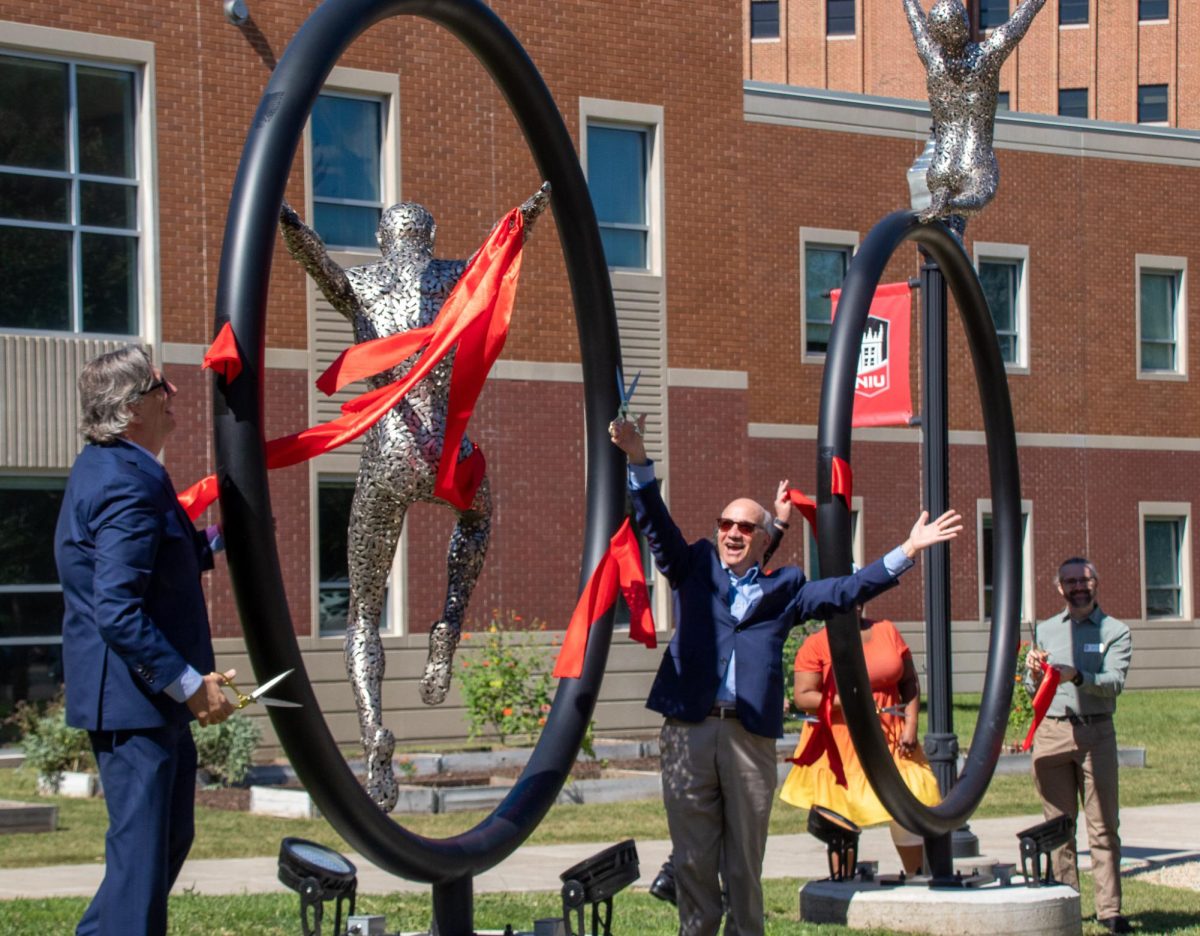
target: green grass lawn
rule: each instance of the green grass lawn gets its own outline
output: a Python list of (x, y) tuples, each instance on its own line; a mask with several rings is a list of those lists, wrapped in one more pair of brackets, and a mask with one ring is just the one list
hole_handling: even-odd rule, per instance
[[(1190, 766), (1200, 745), (1200, 692), (1189, 690), (1131, 691), (1120, 698), (1116, 725), (1121, 745), (1147, 748), (1147, 768), (1121, 772), (1121, 803), (1126, 806), (1200, 800), (1200, 779)], [(288, 820), (202, 808), (197, 810), (197, 839), (190, 856), (194, 858), (244, 857), (275, 854), (280, 840), (289, 835), (312, 839), (344, 851), (349, 846), (322, 820)], [(103, 802), (60, 799), (60, 830), (54, 833), (0, 836), (0, 867), (24, 867), (101, 861), (106, 820)], [(625, 838), (666, 839), (668, 835), (661, 802), (655, 801), (554, 807), (528, 841), (533, 844), (618, 841)], [(1040, 807), (1028, 775), (996, 776), (976, 815), (982, 817), (1040, 814)], [(410, 815), (396, 817), (405, 827), (418, 834), (441, 838), (469, 829), (483, 818), (485, 813), (458, 813), (446, 815)], [(0, 770), (0, 799), (37, 800), (32, 776), (24, 771)], [(955, 725), (965, 748), (973, 729), (979, 697), (956, 696)], [(780, 804), (771, 815), (772, 834), (804, 832), (806, 813)]]
[[(186, 894), (171, 898), (171, 936), (294, 936), (298, 929), (299, 899), (295, 894), (281, 894), (214, 897)], [(1134, 878), (1125, 881), (1125, 909), (1138, 933), (1200, 936), (1200, 903), (1195, 892), (1147, 884)], [(38, 936), (70, 932), (87, 904), (86, 898), (5, 901), (3, 905), (4, 936)], [(517, 929), (531, 930), (534, 919), (562, 914), (558, 893), (480, 894), (475, 897), (475, 925), (481, 929), (501, 929), (510, 922)], [(866, 933), (832, 925), (817, 926), (798, 922), (798, 879), (781, 879), (764, 882), (767, 936), (843, 936)], [(675, 909), (640, 890), (620, 893), (614, 900), (613, 932), (645, 936), (669, 936), (678, 930)], [(429, 897), (423, 894), (359, 895), (357, 912), (386, 914), (388, 931), (425, 929), (429, 924)], [(1082, 900), (1085, 936), (1096, 936), (1107, 931), (1088, 918), (1094, 911), (1089, 877), (1084, 876)], [(332, 928), (332, 916), (327, 917), (326, 933)], [(872, 931), (881, 936), (890, 931)]]

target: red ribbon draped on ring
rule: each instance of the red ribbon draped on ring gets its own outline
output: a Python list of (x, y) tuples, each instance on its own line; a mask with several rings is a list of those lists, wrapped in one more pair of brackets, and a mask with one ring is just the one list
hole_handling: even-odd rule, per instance
[[(831, 493), (843, 498), (848, 508), (852, 500), (853, 473), (849, 463), (835, 455), (832, 462), (831, 483)], [(789, 488), (787, 493), (792, 503), (800, 512), (812, 528), (815, 537), (817, 528), (816, 517), (817, 504), (797, 488)]]
[(1042, 680), (1035, 694), (1032, 705), (1033, 709), (1033, 720), (1022, 747), (1022, 751), (1028, 751), (1032, 746), (1035, 733), (1046, 715), (1059, 686), (1061, 678), (1061, 672), (1043, 661), (1042, 668)]
[[(402, 379), (350, 399), (342, 407), (342, 417), (266, 443), (267, 465), (271, 470), (297, 464), (333, 450), (359, 437), (388, 412), (457, 345), (457, 352), (451, 377), (446, 430), (433, 493), (462, 511), (469, 507), (487, 468), (482, 451), (476, 445), (462, 461), (457, 456), (467, 425), (491, 366), (499, 356), (507, 336), (520, 271), (525, 222), (519, 209), (513, 209), (493, 230), (462, 275), (432, 325), (353, 346), (345, 351), (318, 380), (318, 387), (328, 394), (354, 381), (391, 369), (424, 347), (423, 355)], [(233, 380), (242, 367), (229, 323), (225, 323), (204, 364)], [(190, 518), (196, 520), (217, 497), (217, 478), (211, 474), (179, 494), (179, 500)]]
[(821, 700), (817, 712), (818, 722), (811, 725), (811, 731), (804, 747), (797, 757), (786, 759), (791, 763), (804, 767), (816, 763), (823, 754), (827, 755), (829, 766), (838, 785), (848, 787), (845, 771), (832, 729), (833, 698), (836, 692), (836, 684), (834, 674), (831, 668), (825, 681)]
[(578, 678), (581, 674), (591, 624), (612, 607), (619, 591), (630, 610), (630, 637), (652, 650), (657, 644), (655, 630), (638, 542), (627, 517), (610, 541), (609, 547), (582, 590), (565, 635), (553, 672), (555, 678)]

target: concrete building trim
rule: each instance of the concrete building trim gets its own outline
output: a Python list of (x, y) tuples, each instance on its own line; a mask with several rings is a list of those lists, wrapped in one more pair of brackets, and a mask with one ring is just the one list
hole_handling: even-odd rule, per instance
[[(1196, 622), (1193, 618), (1194, 595), (1192, 569), (1192, 541), (1194, 537), (1191, 518), (1192, 506), (1189, 501), (1174, 502), (1138, 501), (1139, 581), (1142, 619), (1171, 624), (1183, 625), (1196, 631)], [(1147, 559), (1145, 537), (1145, 520), (1159, 518), (1177, 518), (1183, 520), (1183, 533), (1181, 537), (1179, 562), (1180, 570), (1180, 614), (1176, 617), (1161, 617), (1149, 618), (1147, 604)]]
[[(1136, 365), (1136, 376), (1138, 380), (1167, 381), (1188, 381), (1188, 344), (1187, 340), (1188, 304), (1187, 257), (1144, 254), (1135, 254), (1134, 294), (1135, 298), (1135, 334), (1137, 342)], [(1141, 344), (1142, 306), (1141, 275), (1143, 271), (1152, 272), (1168, 272), (1178, 275), (1178, 293), (1175, 305), (1176, 353), (1177, 368), (1173, 370), (1144, 370), (1142, 366)]]
[[(1129, 451), (1200, 452), (1200, 437), (1167, 437), (1079, 434), (1059, 434), (1018, 432), (1016, 436), (1019, 447)], [(800, 440), (816, 440), (818, 427), (814, 424), (783, 424), (750, 422), (748, 426), (748, 436), (753, 438)], [(920, 431), (915, 428), (859, 428), (854, 430), (854, 439), (858, 441), (915, 444), (920, 444)], [(986, 436), (982, 431), (950, 430), (949, 440), (952, 445), (986, 446)]]
[[(209, 346), (188, 343), (164, 342), (161, 348), (160, 357), (163, 365), (201, 366)], [(266, 367), (272, 369), (297, 370), (308, 370), (310, 354), (304, 349), (266, 348), (264, 362)]]
[(749, 386), (747, 371), (679, 368), (668, 368), (668, 385), (673, 388), (719, 389), (726, 390), (747, 390)]
[[(1128, 124), (1016, 112), (997, 113), (995, 128), (995, 148), (1062, 156), (1098, 158), (1194, 167), (1200, 167), (1200, 132), (1167, 127)], [(918, 101), (748, 81), (744, 82), (743, 113), (746, 122), (775, 124), (817, 130), (917, 140), (928, 138), (930, 122), (928, 104)]]

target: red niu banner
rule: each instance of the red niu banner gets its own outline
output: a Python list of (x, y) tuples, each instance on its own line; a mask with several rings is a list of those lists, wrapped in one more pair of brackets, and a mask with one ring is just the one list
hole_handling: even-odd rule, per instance
[[(909, 366), (911, 291), (907, 283), (894, 283), (878, 286), (869, 309), (859, 357), (852, 425), (858, 427), (893, 425), (909, 425), (912, 415)], [(831, 318), (836, 316), (841, 289), (831, 290)]]

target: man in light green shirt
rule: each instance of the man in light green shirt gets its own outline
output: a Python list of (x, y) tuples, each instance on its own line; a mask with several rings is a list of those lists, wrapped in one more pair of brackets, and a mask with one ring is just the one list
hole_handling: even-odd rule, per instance
[[(1130, 933), (1129, 923), (1121, 913), (1120, 848), (1118, 829), (1118, 777), (1117, 744), (1112, 719), (1117, 695), (1123, 690), (1132, 654), (1132, 642), (1128, 626), (1103, 612), (1097, 603), (1098, 575), (1094, 565), (1084, 557), (1071, 557), (1062, 563), (1057, 574), (1057, 588), (1068, 604), (1062, 612), (1037, 624), (1035, 645), (1027, 655), (1026, 687), (1033, 692), (1041, 681), (1043, 662), (1059, 671), (1060, 684), (1034, 739), (1032, 767), (1046, 820), (1065, 814), (1076, 820), (1081, 799), (1083, 803), (1093, 868), (1097, 920), (1111, 932)], [(1054, 874), (1059, 881), (1079, 890), (1074, 836), (1054, 854)]]

